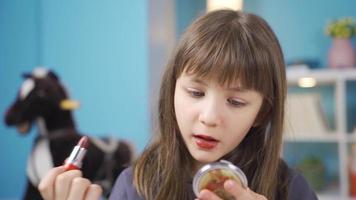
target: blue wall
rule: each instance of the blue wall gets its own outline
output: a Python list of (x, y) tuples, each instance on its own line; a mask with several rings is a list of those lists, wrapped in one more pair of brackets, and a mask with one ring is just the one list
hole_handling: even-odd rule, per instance
[(294, 1), (288, 0), (244, 0), (244, 9), (262, 16), (271, 26), (276, 33), (280, 41), (287, 62), (291, 62), (302, 59), (311, 59), (319, 61), (321, 67), (325, 67), (326, 65), (327, 52), (331, 43), (331, 39), (324, 34), (325, 25), (331, 20), (342, 17), (349, 16), (356, 19), (356, 1), (348, 0), (315, 0), (311, 1), (305, 0)]
[(70, 1), (66, 4), (56, 1), (43, 1), (42, 6), (40, 51), (41, 49), (41, 64), (54, 67), (63, 78), (71, 93), (73, 98), (81, 100), (83, 107), (76, 112), (79, 128), (85, 133), (104, 135), (111, 134), (134, 140), (140, 148), (145, 145), (148, 132), (147, 105), (148, 61), (147, 14), (146, 4), (141, 0), (122, 2), (111, 0), (98, 3), (94, 1), (89, 2), (84, 1)]
[[(72, 97), (81, 101), (81, 108), (75, 112), (75, 119), (80, 130), (85, 133), (96, 136), (110, 135), (131, 140), (135, 145), (139, 153), (146, 144), (149, 136), (149, 126), (147, 102), (148, 96), (148, 57), (147, 2), (142, 0), (124, 1), (109, 0), (100, 2), (83, 0), (75, 1), (33, 1), (5, 0), (0, 2), (0, 83), (1, 94), (0, 107), (0, 113), (4, 113), (7, 107), (14, 99), (21, 82), (20, 73), (30, 71), (36, 66), (40, 65), (49, 66), (61, 76), (64, 83), (68, 88)], [(25, 165), (35, 133), (34, 129), (28, 137), (20, 137), (15, 130), (7, 128), (1, 122), (0, 127), (0, 158), (1, 162), (0, 179), (0, 199), (12, 199), (21, 197), (25, 181)]]
[[(312, 1), (304, 0), (295, 1), (287, 0), (244, 0), (244, 11), (251, 12), (261, 16), (269, 23), (276, 34), (281, 44), (284, 54), (287, 63), (298, 61), (305, 59), (319, 61), (319, 67), (326, 67), (327, 52), (331, 43), (331, 39), (323, 33), (327, 23), (331, 20), (343, 17), (353, 17), (356, 21), (356, 1), (348, 0), (316, 0)], [(192, 1), (184, 0), (179, 0), (176, 5), (177, 19), (177, 37), (179, 37), (187, 26), (192, 22), (195, 17), (200, 15), (205, 12), (205, 1), (201, 0)]]
[(206, 0), (194, 0), (193, 2), (190, 0), (176, 0), (176, 25), (177, 41), (178, 41), (181, 35), (194, 19), (195, 19), (199, 16), (203, 15), (206, 11)]
[[(0, 90), (1, 95), (0, 100), (0, 111), (2, 117), (7, 106), (14, 98), (21, 83), (20, 74), (24, 71), (30, 70), (31, 68), (39, 63), (38, 44), (38, 4), (31, 1), (9, 0), (0, 2)], [(3, 123), (0, 123), (0, 182), (0, 199), (19, 197), (23, 190), (25, 178), (25, 168), (27, 156), (30, 150), (33, 134), (29, 137), (20, 137), (15, 130), (4, 127)]]

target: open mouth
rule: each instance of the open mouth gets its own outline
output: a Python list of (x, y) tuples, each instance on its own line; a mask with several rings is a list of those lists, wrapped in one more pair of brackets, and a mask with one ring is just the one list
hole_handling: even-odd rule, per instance
[(21, 123), (16, 125), (16, 127), (19, 133), (20, 132), (22, 134), (28, 133), (30, 129), (30, 123), (28, 122), (23, 122)]
[(193, 136), (195, 140), (196, 145), (202, 149), (208, 149), (206, 150), (212, 149), (218, 145), (219, 141), (212, 137), (205, 135), (196, 135), (194, 134)]

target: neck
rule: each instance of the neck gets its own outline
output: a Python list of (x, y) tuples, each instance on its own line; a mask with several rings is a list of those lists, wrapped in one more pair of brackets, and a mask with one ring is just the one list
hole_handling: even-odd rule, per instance
[(48, 116), (43, 119), (44, 123), (42, 129), (44, 129), (47, 133), (55, 131), (62, 129), (73, 129), (75, 128), (75, 124), (70, 111), (66, 111), (58, 110), (60, 111), (55, 111), (53, 112)]
[(193, 170), (193, 174), (195, 174), (204, 164), (200, 162), (196, 161), (194, 164)]

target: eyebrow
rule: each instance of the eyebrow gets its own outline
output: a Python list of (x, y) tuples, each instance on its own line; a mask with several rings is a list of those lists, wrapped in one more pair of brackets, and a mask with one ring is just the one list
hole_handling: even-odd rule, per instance
[[(226, 89), (230, 91), (237, 92), (248, 92), (249, 90), (245, 88), (239, 86), (235, 86), (233, 87), (227, 87)], [(192, 78), (191, 80), (196, 83), (205, 85), (206, 87), (208, 84), (206, 82), (198, 78)]]
[(205, 86), (209, 85), (207, 83), (200, 79), (196, 78), (192, 78), (191, 80), (196, 83), (205, 85)]
[(227, 88), (227, 90), (229, 90), (237, 92), (248, 92), (249, 90), (245, 88), (241, 87), (237, 86), (239, 87), (235, 87)]

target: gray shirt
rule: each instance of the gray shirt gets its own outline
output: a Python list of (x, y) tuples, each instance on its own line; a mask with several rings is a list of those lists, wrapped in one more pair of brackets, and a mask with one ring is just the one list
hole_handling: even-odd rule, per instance
[[(131, 167), (124, 170), (117, 179), (110, 196), (109, 200), (145, 200), (138, 195), (136, 190), (133, 184), (132, 169)], [(289, 170), (291, 176), (291, 180), (289, 186), (289, 191), (288, 200), (318, 200), (314, 192), (309, 185), (302, 175), (293, 169)], [(193, 200), (195, 196), (193, 192), (192, 187), (188, 187), (188, 192), (190, 192)]]

